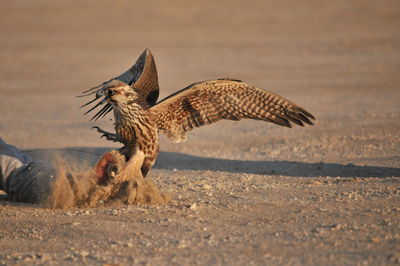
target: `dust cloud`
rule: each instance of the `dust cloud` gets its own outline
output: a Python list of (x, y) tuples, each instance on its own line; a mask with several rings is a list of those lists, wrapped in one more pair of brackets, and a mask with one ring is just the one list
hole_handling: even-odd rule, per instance
[(98, 162), (95, 168), (80, 165), (76, 163), (72, 163), (60, 158), (57, 159), (58, 176), (53, 186), (53, 192), (46, 205), (52, 208), (90, 208), (102, 206), (116, 206), (138, 204), (149, 204), (151, 205), (164, 204), (169, 201), (169, 197), (161, 192), (157, 186), (149, 179), (143, 177), (140, 169), (144, 156), (142, 152), (137, 151), (127, 163), (124, 156), (115, 150), (104, 154)]

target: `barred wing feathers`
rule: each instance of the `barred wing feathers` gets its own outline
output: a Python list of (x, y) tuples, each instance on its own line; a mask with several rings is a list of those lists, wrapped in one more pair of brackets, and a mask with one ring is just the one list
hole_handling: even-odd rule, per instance
[(311, 119), (316, 119), (310, 113), (298, 106), (282, 97), (265, 90), (254, 87), (242, 81), (230, 79), (219, 79), (195, 83), (168, 97), (149, 109), (149, 113), (159, 130), (173, 141), (178, 142), (182, 141), (186, 139), (186, 132), (194, 128), (213, 123), (223, 119), (234, 120), (238, 120), (245, 118), (267, 121), (290, 128), (292, 123), (302, 126), (306, 124), (312, 125)]

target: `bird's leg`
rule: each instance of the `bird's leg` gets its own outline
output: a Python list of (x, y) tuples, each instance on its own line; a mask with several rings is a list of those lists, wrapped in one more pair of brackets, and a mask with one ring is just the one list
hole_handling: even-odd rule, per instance
[(141, 170), (143, 177), (146, 177), (150, 169), (151, 169), (155, 162), (156, 158), (154, 157), (148, 157), (146, 158), (145, 158), (142, 165)]
[[(145, 157), (142, 163), (141, 170), (143, 177), (146, 177), (150, 169), (151, 169), (155, 162), (157, 157), (157, 155), (149, 157)], [(128, 161), (135, 156), (135, 151), (136, 153), (137, 149), (136, 145), (125, 145), (125, 146), (121, 148), (117, 151), (121, 152), (119, 153), (125, 156), (126, 161)]]
[(121, 137), (119, 135), (105, 131), (96, 126), (95, 126), (91, 128), (93, 129), (94, 128), (98, 132), (102, 134), (103, 135), (99, 138), (105, 137), (105, 138), (110, 141), (123, 143), (123, 141)]
[(117, 150), (120, 154), (124, 155), (124, 156), (127, 162), (128, 161), (129, 161), (131, 157), (132, 149), (133, 151), (135, 147), (133, 145), (133, 147), (129, 145), (126, 145)]

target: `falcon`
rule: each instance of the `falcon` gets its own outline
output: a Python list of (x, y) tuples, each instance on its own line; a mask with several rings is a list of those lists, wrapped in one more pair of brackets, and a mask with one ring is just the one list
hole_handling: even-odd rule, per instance
[(115, 128), (115, 134), (104, 131), (97, 127), (95, 128), (109, 140), (120, 142), (125, 146), (119, 150), (127, 159), (131, 158), (137, 147), (144, 153), (144, 159), (141, 170), (144, 177), (154, 164), (159, 152), (159, 133), (163, 134), (173, 142), (181, 142), (186, 140), (187, 132), (201, 126), (211, 124), (224, 119), (238, 121), (245, 118), (265, 121), (289, 128), (294, 124), (299, 126), (312, 125), (315, 118), (312, 114), (288, 100), (269, 91), (258, 88), (240, 80), (232, 79), (220, 79), (196, 82), (176, 92), (157, 103), (159, 89), (154, 61), (148, 48), (141, 56), (143, 62), (134, 66), (124, 74), (88, 91), (84, 92), (84, 96), (94, 94), (96, 98), (87, 104), (101, 98), (100, 102), (86, 113), (91, 111), (101, 104), (107, 104), (91, 119), (98, 119), (110, 111), (114, 110)]
[[(86, 106), (94, 102), (100, 98), (103, 97), (107, 87), (112, 83), (118, 81), (130, 86), (132, 90), (141, 95), (141, 97), (145, 99), (143, 107), (145, 108), (156, 104), (159, 94), (158, 76), (154, 58), (149, 49), (146, 49), (139, 57), (133, 66), (123, 73), (118, 76), (107, 81), (82, 93), (83, 94), (77, 97), (85, 97), (94, 94), (95, 98), (92, 100), (81, 106), (81, 108)], [(85, 113), (85, 115), (95, 109), (99, 106), (105, 104), (105, 106), (90, 120), (96, 120), (108, 114), (113, 109), (111, 103), (107, 103), (107, 98), (105, 97)]]

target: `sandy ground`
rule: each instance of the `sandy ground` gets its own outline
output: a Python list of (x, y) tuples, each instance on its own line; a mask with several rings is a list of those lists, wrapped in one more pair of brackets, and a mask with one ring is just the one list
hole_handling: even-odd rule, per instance
[(295, 265), (386, 265), (400, 263), (400, 74), (400, 5), (398, 1), (193, 1), (144, 1), (134, 4), (129, 1), (0, 1), (0, 136), (36, 157), (57, 152), (81, 162), (94, 163), (104, 151), (117, 147), (102, 139), (90, 128), (95, 125), (111, 130), (113, 124), (108, 118), (93, 124), (78, 107), (87, 100), (74, 97), (82, 91), (127, 69), (147, 46), (156, 58), (163, 97), (195, 81), (220, 77), (238, 78), (289, 98), (314, 114), (319, 119), (314, 127), (287, 129), (256, 121), (223, 122), (193, 131), (186, 143), (174, 144), (163, 138), (158, 162), (149, 175), (173, 200), (169, 205), (156, 207), (136, 206), (113, 208), (54, 210), (8, 201), (3, 194), (0, 201), (0, 264), (116, 264), (171, 265), (192, 264), (262, 265), (266, 264)]

